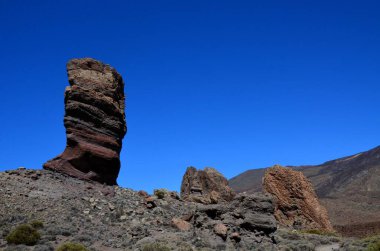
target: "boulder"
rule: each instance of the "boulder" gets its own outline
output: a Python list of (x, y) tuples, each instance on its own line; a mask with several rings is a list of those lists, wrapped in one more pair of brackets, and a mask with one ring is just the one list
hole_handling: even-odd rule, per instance
[(263, 186), (265, 191), (273, 195), (276, 201), (275, 204), (275, 217), (280, 224), (298, 229), (318, 229), (328, 231), (334, 231), (328, 217), (327, 211), (319, 202), (316, 194), (310, 181), (306, 178), (302, 172), (296, 171), (289, 168), (286, 168), (276, 165), (266, 170), (263, 180)]
[(193, 167), (188, 167), (183, 177), (181, 187), (181, 198), (186, 201), (190, 201), (205, 204), (215, 204), (221, 202), (231, 201), (235, 197), (235, 192), (228, 186), (228, 182), (226, 178), (214, 168), (206, 168), (203, 170), (198, 170)]
[(194, 214), (189, 220), (195, 229), (199, 229), (203, 230), (207, 229), (212, 230), (214, 234), (226, 241), (228, 237), (238, 243), (242, 238), (254, 240), (259, 242), (264, 238), (271, 243), (273, 234), (277, 229), (277, 224), (274, 215), (274, 207), (273, 198), (268, 194), (256, 193), (254, 194), (238, 194), (232, 201), (215, 204), (198, 204), (198, 205)]
[(189, 231), (191, 227), (191, 224), (188, 222), (182, 219), (178, 218), (173, 218), (171, 222), (172, 226), (176, 228), (181, 231)]
[(224, 224), (220, 223), (219, 223), (214, 226), (214, 230), (215, 234), (219, 236), (223, 239), (225, 240), (227, 236), (227, 233), (228, 229)]
[(66, 129), (67, 143), (64, 152), (53, 159), (47, 162), (42, 166), (46, 169), (52, 170), (67, 174), (81, 179), (92, 180), (115, 186), (120, 167), (120, 161), (119, 157), (122, 146), (122, 140), (126, 132), (124, 84), (122, 77), (115, 69), (110, 66), (90, 58), (70, 60), (67, 65), (67, 71), (70, 86), (65, 89), (65, 108), (64, 125)]

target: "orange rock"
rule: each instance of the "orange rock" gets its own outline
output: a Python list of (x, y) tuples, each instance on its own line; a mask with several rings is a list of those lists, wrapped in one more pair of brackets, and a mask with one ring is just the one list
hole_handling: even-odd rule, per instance
[(303, 229), (319, 229), (327, 231), (334, 231), (328, 217), (327, 211), (319, 202), (316, 194), (309, 180), (304, 175), (302, 172), (295, 171), (289, 168), (285, 168), (277, 165), (268, 169), (265, 174), (263, 180), (263, 186), (265, 191), (273, 195), (276, 199), (275, 208), (275, 216), (278, 222), (283, 225)]
[(181, 231), (189, 231), (191, 227), (191, 224), (188, 222), (178, 218), (173, 218), (171, 222), (173, 226), (180, 230)]
[(149, 196), (149, 195), (146, 191), (142, 190), (140, 190), (139, 192), (138, 190), (138, 195), (144, 198), (150, 197)]

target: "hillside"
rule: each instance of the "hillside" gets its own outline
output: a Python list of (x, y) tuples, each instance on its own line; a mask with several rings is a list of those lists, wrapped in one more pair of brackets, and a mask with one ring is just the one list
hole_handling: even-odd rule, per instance
[[(312, 166), (291, 166), (291, 168), (303, 172), (311, 181), (321, 202), (327, 209), (332, 222), (335, 227), (342, 232), (348, 235), (365, 235), (367, 231), (372, 232), (380, 231), (380, 146), (371, 150), (346, 157), (326, 162), (320, 165)], [(266, 169), (267, 168), (249, 170), (229, 180), (229, 184), (235, 191), (252, 193), (262, 190), (261, 181)]]
[[(320, 250), (327, 246), (342, 247), (338, 250), (365, 250), (370, 242), (300, 232), (277, 228), (273, 214), (273, 202), (270, 196), (259, 193), (251, 195), (238, 194), (231, 202), (207, 205), (183, 201), (176, 193), (161, 189), (154, 196), (142, 191), (138, 192), (117, 186), (106, 186), (96, 182), (80, 180), (63, 174), (46, 170), (31, 170), (19, 169), (0, 173), (0, 227), (0, 250), (9, 251), (52, 251), (64, 243), (71, 242), (80, 243), (92, 251), (115, 251), (134, 250), (138, 251), (159, 250), (202, 251), (221, 250)], [(9, 244), (7, 236), (22, 224), (29, 224), (37, 229), (40, 237), (29, 246)]]

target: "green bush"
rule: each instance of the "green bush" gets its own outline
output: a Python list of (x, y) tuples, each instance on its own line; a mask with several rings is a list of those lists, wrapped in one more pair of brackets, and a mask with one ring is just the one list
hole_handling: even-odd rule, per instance
[(143, 247), (142, 251), (170, 251), (171, 249), (165, 245), (164, 244), (156, 243), (149, 243), (151, 244), (147, 244)]
[(85, 248), (82, 244), (68, 242), (63, 244), (59, 247), (58, 247), (56, 251), (87, 251), (89, 250)]
[(324, 231), (326, 230), (314, 229), (311, 229), (307, 230), (302, 230), (300, 231), (301, 233), (312, 234), (327, 236), (338, 236), (338, 234), (334, 232)]
[(165, 189), (157, 189), (155, 190), (154, 191), (154, 195), (157, 196), (158, 199), (163, 199), (165, 196), (167, 192)]
[(34, 220), (30, 222), (30, 224), (33, 228), (38, 229), (44, 228), (42, 227), (44, 226), (42, 221), (36, 220)]
[(367, 249), (367, 251), (380, 251), (380, 235), (373, 235), (375, 236), (370, 236), (366, 238), (363, 239), (364, 242), (368, 244)]
[(367, 251), (380, 251), (380, 241), (376, 241), (378, 242), (373, 243), (368, 246)]
[(35, 245), (40, 238), (41, 237), (37, 230), (30, 225), (26, 224), (25, 224), (17, 226), (12, 232), (11, 230), (10, 234), (6, 237), (6, 241), (11, 244), (16, 244)]

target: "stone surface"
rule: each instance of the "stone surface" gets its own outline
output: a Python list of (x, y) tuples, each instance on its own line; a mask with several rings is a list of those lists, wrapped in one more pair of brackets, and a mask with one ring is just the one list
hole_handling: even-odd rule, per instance
[(214, 230), (215, 234), (216, 234), (224, 239), (226, 239), (227, 235), (228, 228), (223, 224), (222, 223), (218, 223), (218, 224), (214, 226)]
[(189, 231), (191, 227), (191, 224), (188, 222), (184, 220), (177, 218), (173, 218), (171, 222), (173, 226), (180, 230), (181, 231)]
[(296, 171), (289, 168), (286, 168), (276, 165), (274, 167), (267, 169), (263, 179), (263, 186), (265, 191), (273, 195), (276, 200), (275, 217), (281, 224), (299, 229), (319, 229), (329, 231), (334, 231), (330, 223), (326, 209), (321, 205), (311, 184), (302, 172)]
[(188, 167), (184, 175), (181, 186), (181, 198), (187, 201), (191, 201), (206, 204), (215, 204), (221, 202), (231, 201), (235, 197), (235, 192), (228, 186), (228, 182), (226, 178), (214, 168), (206, 168), (203, 170), (198, 170), (193, 167)]
[(126, 132), (126, 126), (124, 109), (125, 107), (124, 84), (122, 78), (118, 72), (110, 66), (90, 58), (85, 58), (81, 59), (74, 59), (68, 62), (67, 66), (67, 70), (70, 86), (65, 89), (65, 112), (64, 123), (66, 130), (67, 141), (66, 148), (63, 153), (44, 164), (43, 168), (68, 174), (68, 175), (87, 180), (93, 180), (111, 185), (116, 184), (116, 180), (120, 169), (120, 161), (119, 156), (122, 145), (122, 140)]

